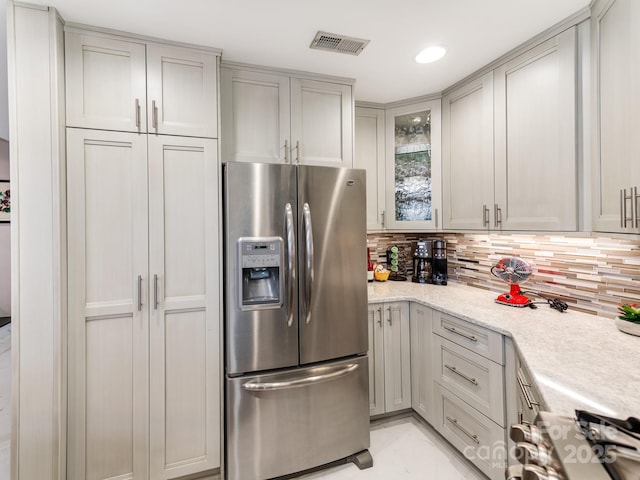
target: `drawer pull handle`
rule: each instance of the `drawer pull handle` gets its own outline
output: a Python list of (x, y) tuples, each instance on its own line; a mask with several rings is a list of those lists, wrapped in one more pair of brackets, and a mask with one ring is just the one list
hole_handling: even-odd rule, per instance
[(474, 342), (478, 342), (478, 341), (477, 337), (461, 332), (457, 330), (453, 327), (449, 327), (445, 325), (442, 325), (444, 329), (449, 331), (452, 333), (456, 334)]
[(480, 444), (480, 442), (477, 435), (473, 434), (468, 431), (458, 423), (457, 419), (447, 416), (446, 419), (467, 436), (473, 441), (477, 444)]
[(533, 410), (534, 405), (538, 407), (540, 406), (539, 402), (535, 401), (530, 394), (526, 388), (532, 386), (529, 384), (524, 382), (522, 378), (520, 372), (517, 375), (517, 380), (526, 402), (529, 410)]
[(469, 376), (457, 370), (455, 366), (445, 365), (445, 367), (451, 371), (474, 385), (478, 386), (478, 383), (476, 379)]

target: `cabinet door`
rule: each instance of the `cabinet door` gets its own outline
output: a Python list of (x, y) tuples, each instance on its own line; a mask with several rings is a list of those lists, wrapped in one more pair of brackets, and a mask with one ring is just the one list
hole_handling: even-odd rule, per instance
[(290, 142), (290, 90), (288, 77), (228, 68), (221, 68), (221, 76), (222, 162), (230, 161), (274, 163), (290, 162), (291, 147)]
[(576, 30), (571, 28), (494, 70), (495, 106), (495, 199), (493, 228), (509, 230), (575, 230), (577, 225), (576, 95)]
[(410, 364), (409, 307), (408, 302), (393, 302), (384, 305), (384, 341), (385, 401), (385, 412), (390, 412), (411, 407), (411, 371)]
[[(640, 122), (638, 115), (640, 108), (640, 3), (632, 0), (608, 0), (596, 2), (592, 11), (592, 68), (594, 73), (592, 79), (595, 90), (593, 111), (595, 120), (593, 127), (594, 139), (592, 147), (594, 161), (593, 224), (595, 230), (609, 232), (640, 232), (640, 224), (633, 228), (633, 221), (624, 222), (623, 218), (626, 203), (626, 217), (631, 218), (633, 208), (630, 200), (621, 201), (621, 189), (627, 189), (627, 196), (632, 187), (640, 188), (640, 169), (637, 161), (640, 142), (637, 133)], [(638, 213), (638, 199), (634, 198), (635, 206)]]
[(443, 139), (443, 220), (444, 228), (451, 229), (489, 230), (493, 205), (494, 179), (493, 124), (493, 71), (465, 85), (446, 95), (443, 99), (442, 125)]
[(148, 255), (146, 138), (136, 134), (68, 128), (67, 132), (68, 252), (69, 303), (68, 340), (69, 356), (68, 367), (68, 477), (75, 480), (124, 478), (148, 479), (148, 314), (147, 289)]
[(217, 144), (215, 140), (181, 137), (149, 136), (150, 281), (149, 302), (151, 314), (150, 327), (150, 457), (151, 479), (169, 479), (220, 467), (220, 368), (219, 339), (220, 321), (219, 274), (221, 267), (219, 260)]
[(441, 207), (441, 100), (435, 100), (392, 109), (386, 111), (386, 190), (385, 226), (389, 229), (402, 230), (436, 230), (442, 226), (437, 214)]
[(353, 110), (352, 87), (348, 85), (292, 78), (291, 83), (291, 120), (292, 162), (297, 163), (315, 165), (341, 167), (352, 167), (353, 159)]
[(217, 56), (205, 52), (150, 43), (147, 47), (147, 79), (149, 132), (174, 135), (217, 138)]
[(65, 38), (66, 102), (66, 126), (136, 132), (146, 132), (146, 89), (145, 44), (71, 32), (67, 32)]
[(384, 333), (383, 326), (383, 304), (374, 304), (368, 306), (369, 357), (369, 407), (371, 416), (381, 414), (385, 412), (385, 404), (384, 397), (385, 393), (384, 350), (383, 337)]
[(433, 393), (432, 350), (431, 344), (432, 336), (432, 309), (416, 303), (411, 303), (410, 310), (411, 364), (411, 406), (417, 413), (430, 423), (434, 423), (434, 397)]
[(366, 170), (367, 214), (367, 231), (373, 231), (382, 230), (384, 226), (385, 162), (384, 135), (384, 110), (358, 107), (355, 111), (355, 153), (353, 167)]

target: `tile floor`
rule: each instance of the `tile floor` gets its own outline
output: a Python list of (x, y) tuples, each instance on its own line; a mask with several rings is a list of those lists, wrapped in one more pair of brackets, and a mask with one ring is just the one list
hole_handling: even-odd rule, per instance
[(430, 427), (412, 415), (400, 418), (376, 421), (372, 424), (370, 452), (373, 456), (374, 468), (360, 470), (352, 463), (341, 465), (299, 477), (300, 480), (470, 480), (486, 480), (485, 476), (481, 473), (468, 461)]
[[(444, 440), (429, 426), (412, 416), (379, 420), (372, 423), (370, 451), (374, 460), (374, 468), (360, 470), (351, 463), (336, 466), (299, 477), (299, 480), (488, 480), (479, 472), (450, 445)], [(8, 479), (10, 471), (10, 404), (11, 324), (0, 328), (0, 479)]]

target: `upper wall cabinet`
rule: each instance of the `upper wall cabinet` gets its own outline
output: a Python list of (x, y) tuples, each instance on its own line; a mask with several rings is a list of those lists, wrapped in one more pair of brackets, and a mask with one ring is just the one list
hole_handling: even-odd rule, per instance
[(576, 30), (572, 28), (508, 61), (492, 71), (448, 93), (443, 99), (443, 184), (444, 226), (448, 229), (495, 230), (569, 231), (577, 229), (576, 82)]
[(382, 230), (384, 226), (385, 200), (385, 114), (384, 109), (355, 107), (355, 126), (354, 130), (355, 150), (353, 167), (366, 170), (367, 214), (367, 231), (375, 231)]
[(601, 0), (592, 5), (591, 26), (592, 83), (594, 90), (592, 110), (594, 121), (592, 127), (594, 133), (592, 145), (593, 165), (593, 227), (595, 231), (609, 232), (640, 233), (640, 163), (639, 159), (640, 141), (637, 133), (640, 128), (640, 31), (640, 3), (636, 0)]
[(568, 231), (577, 229), (576, 80), (576, 31), (574, 27), (537, 46), (494, 70), (495, 160), (495, 200), (493, 225), (498, 229), (511, 230)]
[(68, 31), (65, 38), (67, 126), (97, 129), (186, 136), (217, 138), (217, 64), (218, 54), (201, 50), (177, 47), (79, 31)]
[(385, 226), (390, 229), (403, 230), (435, 230), (441, 227), (438, 218), (441, 201), (441, 101), (439, 99), (386, 110), (386, 205)]
[(493, 72), (474, 80), (446, 95), (443, 99), (442, 127), (443, 133), (443, 216), (444, 229), (473, 229), (480, 230), (489, 228), (490, 212), (494, 205), (493, 99)]
[(342, 167), (351, 167), (353, 160), (353, 106), (352, 85), (337, 82), (314, 80), (226, 66), (221, 71), (222, 161), (244, 161), (278, 163), (295, 163)]

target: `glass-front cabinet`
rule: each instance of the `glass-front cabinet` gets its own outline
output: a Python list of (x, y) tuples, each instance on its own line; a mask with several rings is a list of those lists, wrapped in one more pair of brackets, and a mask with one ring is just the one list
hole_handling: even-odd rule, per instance
[(386, 201), (385, 228), (395, 230), (436, 230), (441, 228), (441, 220), (438, 216), (441, 208), (441, 102), (439, 99), (388, 109), (386, 113), (387, 141)]

